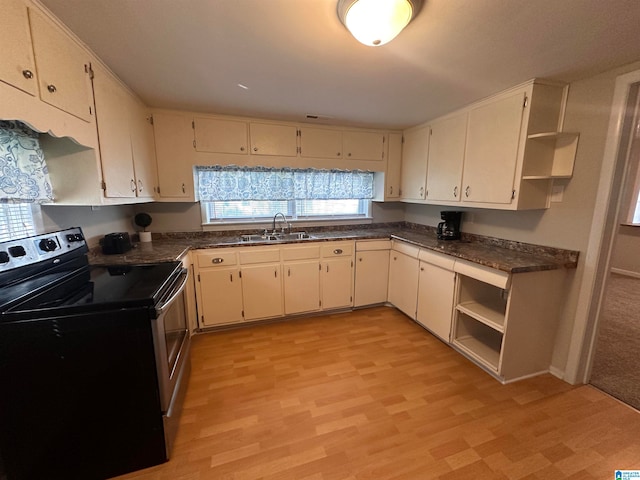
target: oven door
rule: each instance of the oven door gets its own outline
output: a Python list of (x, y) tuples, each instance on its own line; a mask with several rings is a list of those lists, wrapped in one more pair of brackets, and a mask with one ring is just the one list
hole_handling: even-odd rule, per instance
[[(186, 311), (185, 290), (189, 273), (187, 269), (183, 269), (181, 273), (174, 282), (172, 286), (156, 306), (156, 318), (152, 320), (153, 331), (162, 409), (164, 415), (169, 411), (178, 386), (178, 382), (189, 362), (189, 338), (188, 323)], [(184, 379), (185, 384), (188, 379)]]

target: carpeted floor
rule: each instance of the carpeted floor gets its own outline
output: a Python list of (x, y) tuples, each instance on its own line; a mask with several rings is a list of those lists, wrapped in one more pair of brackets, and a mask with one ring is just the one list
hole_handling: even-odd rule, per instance
[(601, 316), (599, 333), (596, 343), (596, 350), (590, 383), (613, 396), (640, 410), (640, 279), (616, 274), (611, 274), (606, 290), (604, 304)]

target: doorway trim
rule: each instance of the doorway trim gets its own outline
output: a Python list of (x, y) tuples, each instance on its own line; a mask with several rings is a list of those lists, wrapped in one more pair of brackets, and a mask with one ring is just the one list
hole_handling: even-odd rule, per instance
[(610, 265), (610, 260), (617, 227), (621, 192), (628, 159), (628, 139), (623, 138), (624, 121), (628, 113), (629, 96), (633, 85), (640, 82), (640, 69), (616, 78), (614, 93), (601, 172), (584, 265), (585, 270), (582, 278), (572, 337), (564, 377), (570, 383), (588, 383), (594, 348), (599, 313), (603, 302), (604, 286), (607, 270)]

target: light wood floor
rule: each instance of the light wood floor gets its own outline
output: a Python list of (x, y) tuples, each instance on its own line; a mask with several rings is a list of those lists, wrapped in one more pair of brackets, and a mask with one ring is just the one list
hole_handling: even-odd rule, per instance
[(317, 317), (197, 336), (193, 345), (193, 371), (172, 459), (168, 463), (118, 478), (132, 480), (221, 480), (294, 479), (299, 480), (514, 479), (614, 479), (614, 469), (640, 469), (640, 413), (589, 386), (573, 387), (549, 375), (504, 386), (394, 309), (381, 307), (348, 313)]

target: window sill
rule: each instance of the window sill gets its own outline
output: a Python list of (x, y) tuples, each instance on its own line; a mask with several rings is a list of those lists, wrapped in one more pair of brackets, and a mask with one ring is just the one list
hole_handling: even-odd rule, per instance
[[(373, 217), (354, 217), (350, 218), (321, 218), (310, 220), (288, 220), (288, 223), (297, 228), (306, 227), (338, 226), (341, 225), (360, 225), (373, 223)], [(234, 229), (256, 229), (263, 230), (266, 228), (271, 231), (273, 223), (269, 220), (265, 220), (249, 221), (243, 220), (241, 221), (225, 221), (213, 223), (202, 223), (203, 231), (222, 231), (229, 230), (231, 226)], [(279, 220), (276, 224), (278, 228), (282, 222)]]

